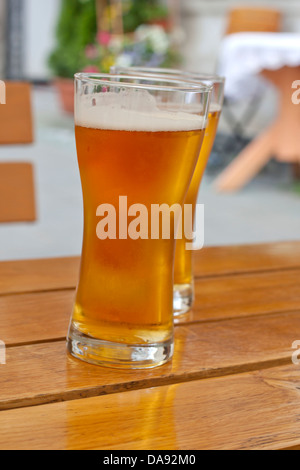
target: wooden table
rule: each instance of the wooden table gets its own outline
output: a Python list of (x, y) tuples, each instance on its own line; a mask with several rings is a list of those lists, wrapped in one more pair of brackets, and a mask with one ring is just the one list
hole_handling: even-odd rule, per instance
[(7, 364), (0, 367), (0, 449), (147, 449), (300, 449), (300, 367), (292, 364), (292, 343), (300, 338), (300, 242), (252, 246), (220, 248), (208, 248), (197, 254), (196, 273), (197, 302), (191, 315), (181, 324), (176, 326), (176, 350), (173, 362), (152, 371), (117, 371), (85, 364), (66, 355), (65, 340), (76, 284), (79, 260), (75, 258), (0, 263), (0, 338), (7, 344)]

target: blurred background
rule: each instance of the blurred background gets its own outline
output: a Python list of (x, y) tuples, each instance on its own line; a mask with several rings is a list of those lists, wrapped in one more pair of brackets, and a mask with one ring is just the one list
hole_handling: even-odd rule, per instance
[[(225, 74), (228, 79), (224, 109), (215, 145), (202, 186), (198, 202), (205, 203), (205, 245), (243, 244), (298, 239), (300, 232), (299, 208), (300, 204), (299, 163), (300, 159), (300, 104), (297, 110), (283, 106), (292, 96), (292, 81), (300, 78), (300, 0), (264, 0), (260, 1), (214, 0), (0, 0), (0, 78), (7, 84), (7, 104), (0, 107), (0, 260), (77, 255), (81, 252), (82, 229), (82, 200), (74, 137), (72, 76), (77, 71), (108, 71), (112, 64), (178, 67), (193, 71)], [(268, 158), (254, 170), (245, 165), (244, 183), (236, 186), (215, 184), (220, 175), (252, 141), (283, 112), (287, 112), (280, 122), (291, 121), (295, 124), (291, 136), (287, 130), (286, 141), (294, 143), (285, 155), (282, 142), (270, 150)], [(260, 149), (253, 147), (254, 160)], [(260, 34), (269, 35), (264, 43)], [(264, 70), (272, 70), (270, 77)], [(278, 69), (285, 72), (277, 75)]]

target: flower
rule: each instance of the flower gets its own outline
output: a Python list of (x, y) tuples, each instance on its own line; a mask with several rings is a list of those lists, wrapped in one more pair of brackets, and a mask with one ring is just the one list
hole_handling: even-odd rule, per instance
[(97, 58), (99, 54), (98, 52), (98, 48), (95, 45), (91, 44), (92, 45), (88, 45), (85, 50), (85, 54), (88, 59), (92, 60)]
[(111, 55), (106, 55), (108, 56), (103, 57), (101, 64), (102, 71), (106, 73), (109, 73), (111, 68), (115, 63), (115, 56)]
[(96, 39), (95, 44), (89, 45), (85, 51), (85, 62), (86, 67), (84, 71), (88, 73), (97, 73), (102, 72), (108, 73), (113, 65), (124, 67), (137, 66), (151, 66), (153, 67), (166, 66), (172, 67), (177, 59), (176, 54), (172, 48), (172, 41), (170, 35), (165, 32), (164, 28), (158, 25), (141, 25), (134, 34), (129, 34), (124, 36), (118, 35), (114, 35), (104, 31), (99, 32)]
[(112, 36), (109, 44), (109, 48), (114, 54), (118, 54), (122, 52), (124, 39), (121, 37), (123, 36), (115, 35), (113, 36)]
[(133, 65), (133, 59), (132, 55), (127, 53), (124, 53), (120, 55), (116, 58), (115, 65), (116, 65), (120, 67), (129, 67)]
[(100, 31), (97, 35), (97, 40), (100, 45), (105, 46), (105, 47), (109, 45), (111, 38), (111, 37), (110, 33), (104, 31)]
[(99, 73), (99, 68), (97, 66), (93, 66), (92, 65), (85, 67), (83, 71), (85, 73)]
[(163, 27), (156, 25), (142, 25), (136, 29), (136, 33), (135, 31), (136, 40), (141, 42), (145, 41), (149, 43), (154, 52), (158, 54), (166, 54), (170, 46), (170, 41), (168, 36)]

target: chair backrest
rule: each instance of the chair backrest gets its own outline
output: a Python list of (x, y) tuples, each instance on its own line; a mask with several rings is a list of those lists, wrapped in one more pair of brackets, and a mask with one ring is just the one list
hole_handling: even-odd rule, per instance
[(32, 164), (20, 162), (12, 163), (8, 163), (0, 162), (0, 222), (21, 222), (28, 221), (28, 222), (36, 220), (35, 196), (34, 187), (34, 181), (33, 168)]
[(8, 82), (5, 83), (6, 104), (0, 104), (0, 144), (24, 144), (33, 142), (33, 126), (32, 117), (31, 94), (31, 86), (29, 83), (21, 82)]
[(241, 32), (280, 32), (281, 29), (282, 15), (280, 11), (274, 9), (262, 8), (236, 8), (231, 10), (229, 18), (229, 22), (226, 34), (231, 34)]
[[(36, 219), (34, 176), (33, 165), (30, 163), (18, 162), (12, 163), (0, 162), (0, 222), (14, 222), (33, 221)], [(31, 84), (22, 82), (1, 82), (1, 102), (6, 104), (0, 104), (0, 145), (15, 144), (28, 144), (33, 142), (33, 127), (31, 97)]]

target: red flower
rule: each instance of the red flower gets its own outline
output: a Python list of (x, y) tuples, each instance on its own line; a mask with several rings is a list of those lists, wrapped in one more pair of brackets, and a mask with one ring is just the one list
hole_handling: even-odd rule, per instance
[(97, 35), (97, 40), (100, 45), (104, 46), (108, 46), (109, 42), (110, 44), (111, 37), (110, 33), (104, 31), (100, 31)]
[(100, 71), (98, 67), (93, 65), (89, 66), (88, 66), (82, 71), (85, 73), (99, 73)]

